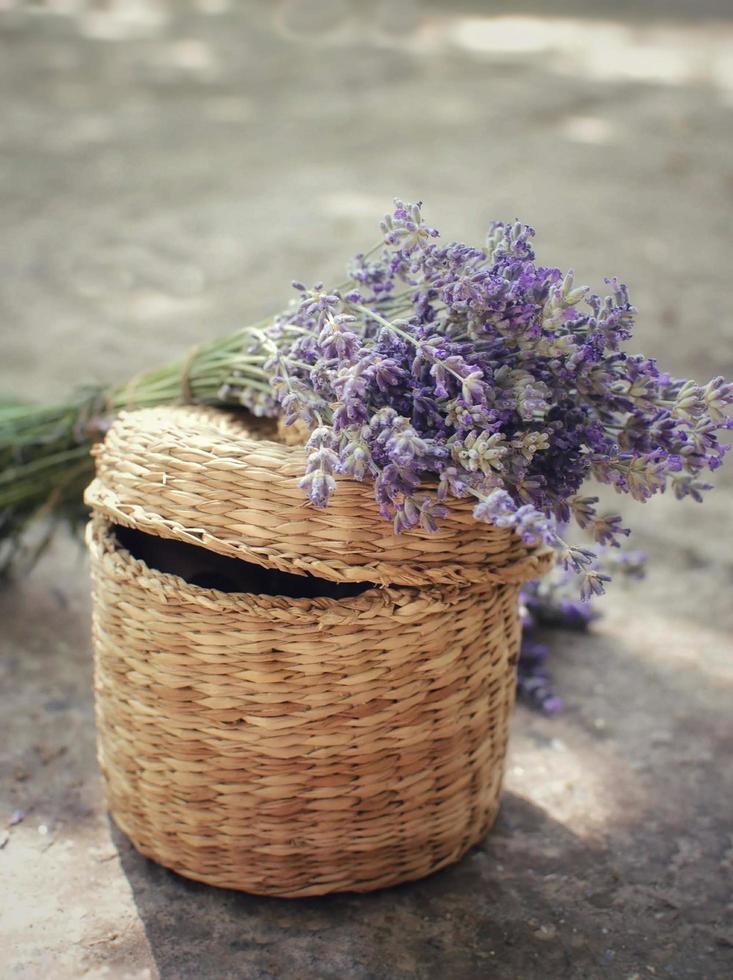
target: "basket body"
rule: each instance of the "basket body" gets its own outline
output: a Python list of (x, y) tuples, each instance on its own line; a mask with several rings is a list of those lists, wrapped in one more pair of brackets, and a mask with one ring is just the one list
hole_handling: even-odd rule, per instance
[[(438, 581), (440, 561), (424, 585), (383, 584), (346, 599), (294, 599), (271, 595), (231, 594), (198, 587), (137, 560), (118, 543), (111, 522), (147, 527), (153, 513), (125, 500), (125, 480), (114, 487), (115, 462), (109, 447), (100, 451), (99, 479), (87, 496), (95, 511), (87, 534), (92, 564), (96, 707), (99, 754), (110, 812), (141, 853), (190, 878), (260, 894), (300, 896), (347, 890), (363, 891), (417, 878), (459, 859), (488, 830), (498, 808), (519, 644), (517, 563), (525, 560), (539, 574), (544, 558), (533, 567), (530, 554), (504, 565), (505, 582), (494, 566), (458, 585), (450, 568), (445, 582)], [(157, 524), (171, 536), (178, 524), (200, 533), (200, 524), (156, 501)], [(354, 580), (379, 582), (379, 562), (373, 559)], [(242, 540), (251, 552), (262, 540), (242, 530)], [(175, 509), (181, 500), (167, 477), (163, 481)], [(129, 417), (124, 424), (150, 426), (154, 420)], [(204, 417), (188, 416), (184, 426), (205, 426)], [(139, 489), (141, 473), (133, 467), (131, 485)], [(211, 533), (221, 551), (223, 536)]]

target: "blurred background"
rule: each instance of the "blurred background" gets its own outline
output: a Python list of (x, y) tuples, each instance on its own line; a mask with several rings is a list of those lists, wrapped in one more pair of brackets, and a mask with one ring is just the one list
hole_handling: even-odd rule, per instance
[[(733, 220), (733, 11), (729, 0), (511, 2), (143, 0), (0, 2), (0, 390), (50, 400), (83, 381), (117, 381), (284, 306), (292, 279), (337, 281), (350, 254), (371, 246), (394, 196), (425, 202), (424, 213), (447, 239), (481, 240), (490, 218), (520, 218), (536, 227), (539, 260), (576, 270), (576, 281), (601, 289), (603, 275), (619, 275), (640, 311), (635, 346), (672, 373), (696, 378), (733, 374), (731, 231)], [(7, 813), (23, 812), (1, 854), (17, 897), (3, 949), (17, 976), (117, 975), (331, 977), (723, 977), (731, 950), (725, 881), (733, 863), (728, 817), (733, 566), (730, 557), (733, 466), (726, 466), (704, 508), (664, 498), (623, 509), (651, 563), (648, 581), (605, 599), (606, 615), (591, 639), (567, 635), (553, 641), (556, 684), (569, 706), (557, 721), (518, 712), (503, 821), (478, 855), (433, 880), (370, 900), (311, 903), (306, 912), (196, 888), (145, 863), (118, 836), (111, 851), (94, 762), (86, 568), (77, 543), (63, 538), (31, 578), (1, 596), (5, 682), (15, 706), (2, 756)], [(187, 929), (178, 929), (164, 910), (177, 901)]]

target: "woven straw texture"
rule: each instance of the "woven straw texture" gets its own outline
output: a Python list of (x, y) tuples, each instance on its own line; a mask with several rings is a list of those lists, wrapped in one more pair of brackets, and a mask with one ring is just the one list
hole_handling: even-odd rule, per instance
[[(520, 579), (543, 572), (549, 560), (512, 540), (504, 553), (496, 543), (505, 533), (487, 529), (488, 544), (470, 527), (464, 541), (459, 517), (436, 548), (419, 535), (416, 544), (385, 535), (369, 542), (354, 508), (352, 548), (343, 499), (365, 506), (370, 497), (347, 483), (340, 509), (324, 524), (286, 490), (296, 482), (303, 451), (244, 436), (238, 423), (212, 413), (171, 410), (130, 414), (114, 425), (97, 457), (98, 477), (87, 495), (95, 511), (88, 533), (93, 576), (96, 709), (100, 760), (111, 814), (141, 852), (187, 877), (260, 894), (301, 896), (348, 890), (365, 891), (417, 878), (459, 859), (488, 830), (497, 810), (515, 682), (514, 671), (519, 643), (517, 600)], [(374, 571), (400, 570), (397, 548), (407, 555), (407, 579), (425, 574), (420, 588), (396, 582), (341, 600), (224, 593), (191, 585), (135, 559), (118, 543), (110, 522), (123, 523), (289, 571), (328, 568), (334, 580), (381, 581)], [(484, 576), (469, 574), (459, 586), (452, 571), (439, 581), (450, 543), (462, 554), (482, 555)], [(313, 556), (308, 554), (309, 529), (313, 522)], [(294, 528), (295, 543), (288, 544), (285, 528)]]
[(440, 531), (432, 535), (418, 530), (395, 536), (378, 510), (371, 485), (342, 480), (327, 509), (317, 510), (307, 505), (298, 483), (305, 470), (305, 450), (273, 441), (275, 427), (216, 410), (180, 407), (148, 409), (120, 416), (97, 451), (97, 478), (87, 490), (87, 503), (119, 523), (290, 572), (302, 572), (337, 581), (368, 581), (387, 585), (464, 584), (468, 581), (520, 582), (539, 577), (547, 570), (547, 556), (534, 554), (510, 531), (474, 521), (470, 500), (455, 505)]

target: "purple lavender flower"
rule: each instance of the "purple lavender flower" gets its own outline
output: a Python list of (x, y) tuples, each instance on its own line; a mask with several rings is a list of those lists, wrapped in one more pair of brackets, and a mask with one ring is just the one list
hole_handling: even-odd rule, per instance
[(518, 664), (517, 679), (517, 693), (519, 698), (544, 714), (554, 715), (563, 709), (563, 701), (553, 691), (550, 677), (544, 665), (549, 653), (549, 648), (544, 644), (525, 636), (522, 642)]
[[(267, 356), (274, 398), (290, 422), (299, 418), (322, 435), (308, 450), (308, 469), (301, 486), (315, 506), (326, 506), (339, 474), (372, 481), (380, 510), (398, 532), (417, 527), (434, 530), (453, 499), (475, 497), (475, 518), (513, 529), (527, 544), (552, 544), (584, 597), (601, 593), (608, 578), (589, 549), (566, 545), (558, 535), (558, 523), (573, 520), (599, 544), (617, 546), (628, 533), (617, 515), (598, 514), (596, 498), (583, 491), (592, 479), (642, 502), (670, 487), (676, 496), (700, 500), (709, 487), (702, 474), (719, 466), (728, 447), (719, 441), (719, 431), (733, 426), (727, 412), (733, 401), (733, 385), (717, 377), (705, 385), (670, 378), (651, 359), (624, 351), (636, 316), (625, 286), (613, 277), (606, 280), (608, 295), (602, 297), (575, 283), (574, 273), (536, 265), (532, 244), (534, 229), (520, 223), (492, 223), (485, 247), (435, 241), (439, 233), (423, 220), (421, 205), (398, 202), (382, 224), (383, 244), (353, 260), (345, 288), (295, 285), (297, 296), (290, 309), (261, 332), (258, 353)], [(263, 413), (275, 408), (263, 395), (241, 390), (242, 402)], [(226, 390), (238, 392), (236, 376)]]
[[(523, 633), (518, 668), (517, 690), (519, 698), (535, 709), (547, 714), (553, 714), (562, 709), (562, 702), (554, 693), (551, 677), (547, 669), (547, 660), (552, 648), (539, 640), (550, 639), (546, 632), (549, 627), (583, 632), (600, 615), (592, 601), (579, 599), (580, 584), (576, 572), (567, 570), (558, 564), (543, 580), (526, 584), (522, 587), (520, 608)], [(611, 573), (622, 580), (637, 580), (644, 576), (646, 559), (642, 552), (601, 547), (594, 561), (596, 570), (607, 575)]]

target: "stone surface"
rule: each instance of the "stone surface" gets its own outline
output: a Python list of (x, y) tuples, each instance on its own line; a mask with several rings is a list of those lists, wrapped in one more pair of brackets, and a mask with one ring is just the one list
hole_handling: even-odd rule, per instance
[[(24, 5), (0, 2), (0, 202), (5, 226), (0, 247), (0, 388), (40, 398), (59, 396), (80, 379), (116, 380), (284, 304), (290, 279), (336, 278), (346, 256), (372, 241), (375, 223), (394, 194), (426, 200), (428, 214), (450, 237), (479, 236), (488, 216), (523, 217), (538, 226), (540, 257), (570, 265), (589, 283), (612, 271), (624, 276), (641, 311), (637, 344), (678, 374), (733, 376), (733, 331), (730, 318), (730, 236), (733, 190), (733, 30), (729, 4), (683, 2), (645, 7), (616, 3), (526, 5), (524, 20), (488, 4), (290, 2), (274, 4), (112, 2)], [(664, 499), (626, 511), (652, 561), (650, 579), (630, 591), (614, 590), (592, 635), (553, 634), (553, 670), (568, 709), (553, 721), (520, 709), (516, 714), (504, 805), (495, 831), (461, 864), (422, 882), (378, 894), (297, 902), (260, 899), (191, 884), (139, 857), (106, 819), (94, 756), (86, 562), (78, 543), (63, 535), (31, 576), (0, 594), (2, 721), (0, 796), (0, 974), (15, 978), (331, 978), (335, 980), (617, 978), (724, 978), (733, 974), (731, 798), (732, 469), (729, 465), (705, 509)]]

